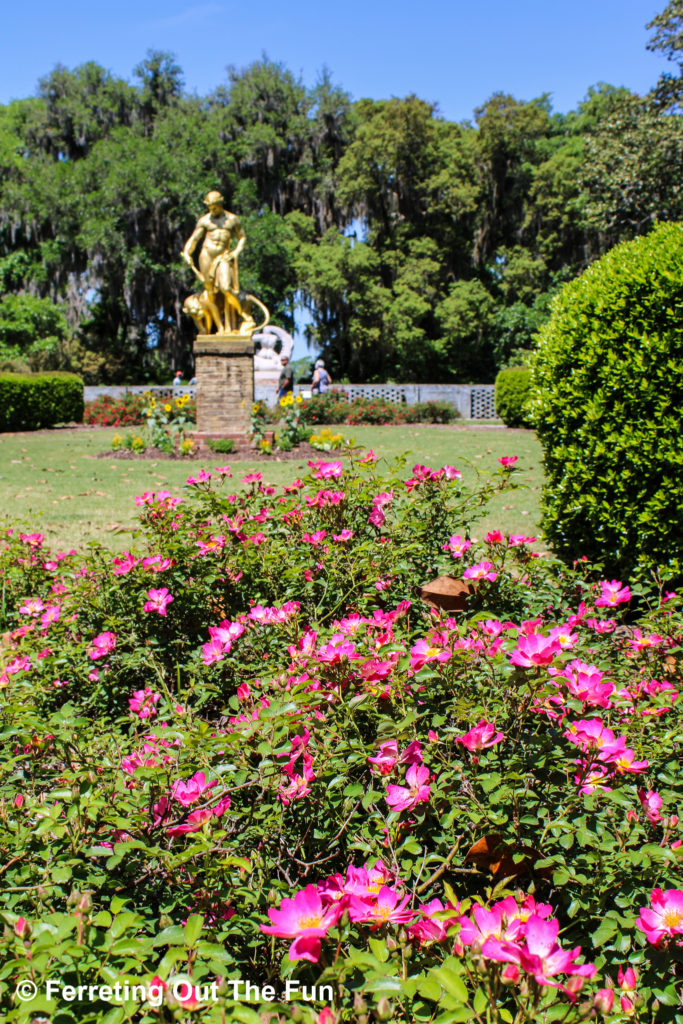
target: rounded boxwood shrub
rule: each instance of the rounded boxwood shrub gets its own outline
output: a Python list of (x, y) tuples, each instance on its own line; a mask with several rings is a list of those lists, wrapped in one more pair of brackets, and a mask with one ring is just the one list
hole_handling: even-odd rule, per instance
[(0, 431), (29, 430), (50, 427), (59, 423), (82, 422), (84, 411), (83, 379), (71, 373), (50, 372), (37, 374), (0, 373)]
[(664, 580), (680, 577), (683, 560), (683, 463), (680, 438), (683, 431), (683, 224), (664, 224), (645, 237), (619, 245), (589, 267), (578, 279), (565, 285), (553, 303), (551, 318), (540, 330), (537, 354), (532, 358), (532, 413), (544, 452), (547, 483), (542, 497), (543, 523), (548, 540), (562, 557), (588, 556), (616, 574), (646, 575), (661, 568)]
[(495, 382), (495, 405), (496, 413), (508, 427), (527, 427), (531, 425), (528, 413), (528, 404), (530, 396), (531, 376), (528, 367), (515, 367), (502, 370), (498, 373)]

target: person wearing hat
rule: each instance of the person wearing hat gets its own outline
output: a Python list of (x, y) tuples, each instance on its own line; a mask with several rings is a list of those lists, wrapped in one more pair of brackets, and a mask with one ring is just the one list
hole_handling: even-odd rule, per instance
[[(241, 312), (239, 298), (238, 257), (245, 245), (246, 237), (238, 216), (224, 209), (224, 198), (219, 191), (210, 191), (203, 201), (209, 210), (198, 221), (193, 232), (182, 251), (182, 258), (194, 272), (204, 287), (206, 294), (205, 302), (219, 332), (237, 327)], [(226, 323), (221, 322), (218, 300), (219, 292), (223, 295), (224, 319)], [(202, 243), (198, 258), (198, 268), (194, 261), (193, 254), (200, 242)], [(215, 281), (218, 273), (220, 277), (220, 282)]]
[(277, 399), (278, 403), (285, 396), (293, 391), (293, 368), (287, 356), (281, 356), (281, 363), (282, 369), (279, 377), (277, 389)]
[(331, 378), (322, 359), (318, 359), (315, 364), (314, 374), (313, 374), (311, 390), (313, 394), (322, 394), (327, 391), (332, 382)]
[(173, 382), (173, 388), (182, 386), (182, 373), (179, 369), (175, 375)]

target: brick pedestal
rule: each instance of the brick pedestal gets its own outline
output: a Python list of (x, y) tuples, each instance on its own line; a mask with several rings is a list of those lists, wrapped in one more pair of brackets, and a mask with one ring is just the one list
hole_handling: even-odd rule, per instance
[(198, 335), (194, 345), (196, 385), (197, 423), (197, 437), (220, 436), (245, 437), (250, 421), (251, 409), (254, 399), (253, 357), (254, 345), (250, 338), (233, 334), (218, 335)]

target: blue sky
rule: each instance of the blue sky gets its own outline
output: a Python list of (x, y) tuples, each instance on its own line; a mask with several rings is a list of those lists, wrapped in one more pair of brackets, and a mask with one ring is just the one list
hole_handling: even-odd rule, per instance
[(589, 86), (603, 80), (644, 93), (654, 82), (667, 63), (644, 49), (649, 35), (644, 25), (666, 5), (666, 0), (483, 0), (351, 0), (333, 5), (315, 0), (266, 0), (228, 3), (217, 0), (117, 0), (34, 0), (28, 5), (6, 0), (0, 39), (0, 104), (33, 93), (38, 79), (60, 62), (69, 68), (92, 59), (125, 79), (150, 48), (174, 51), (183, 69), (188, 90), (205, 93), (226, 80), (226, 65), (244, 66), (265, 54), (284, 64), (311, 86), (324, 66), (330, 69), (333, 80), (357, 98), (417, 95), (436, 104), (448, 119), (465, 119), (495, 91), (505, 91), (524, 101), (549, 91), (555, 111), (569, 111), (584, 97)]

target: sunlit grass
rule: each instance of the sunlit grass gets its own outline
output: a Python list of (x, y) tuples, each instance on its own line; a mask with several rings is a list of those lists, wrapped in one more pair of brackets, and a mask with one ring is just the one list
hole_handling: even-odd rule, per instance
[[(32, 434), (0, 435), (0, 505), (4, 519), (27, 524), (46, 535), (51, 546), (68, 550), (96, 542), (117, 551), (130, 545), (138, 518), (134, 498), (146, 490), (166, 490), (180, 494), (189, 474), (229, 462), (233, 469), (235, 490), (241, 486), (241, 477), (251, 469), (260, 471), (268, 482), (281, 485), (307, 470), (306, 460), (236, 462), (228, 456), (218, 455), (203, 461), (119, 460), (96, 458), (99, 453), (109, 450), (115, 428), (78, 431), (58, 430)], [(477, 536), (496, 526), (508, 532), (538, 535), (538, 498), (542, 477), (541, 450), (533, 432), (495, 429), (457, 427), (406, 426), (402, 427), (341, 427), (337, 430), (388, 459), (408, 452), (408, 469), (415, 463), (437, 466), (451, 463), (461, 469), (466, 479), (487, 475), (497, 468), (497, 459), (503, 455), (519, 455), (517, 479), (525, 487), (496, 498), (487, 517), (475, 529)]]

